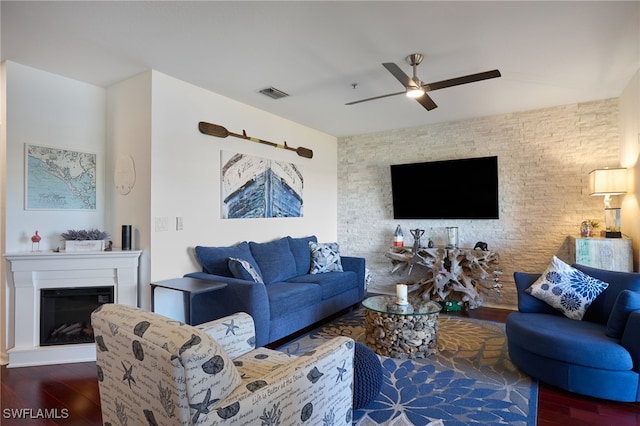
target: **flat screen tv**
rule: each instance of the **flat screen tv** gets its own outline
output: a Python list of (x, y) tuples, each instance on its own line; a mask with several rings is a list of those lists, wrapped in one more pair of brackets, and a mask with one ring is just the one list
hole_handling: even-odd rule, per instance
[(391, 165), (391, 179), (394, 219), (499, 219), (498, 171), (498, 156), (486, 157)]

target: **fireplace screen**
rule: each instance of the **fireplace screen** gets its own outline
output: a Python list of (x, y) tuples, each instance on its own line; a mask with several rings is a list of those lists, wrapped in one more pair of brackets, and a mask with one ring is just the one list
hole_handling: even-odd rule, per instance
[(41, 290), (40, 321), (40, 345), (45, 346), (94, 342), (93, 331), (90, 322), (90, 314), (99, 306), (106, 303), (113, 303), (114, 297), (114, 291), (113, 286), (101, 287), (71, 288), (45, 289)]

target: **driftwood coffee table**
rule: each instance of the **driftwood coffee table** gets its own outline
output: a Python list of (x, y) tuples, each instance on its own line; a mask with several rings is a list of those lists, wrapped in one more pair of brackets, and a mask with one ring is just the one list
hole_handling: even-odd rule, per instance
[(362, 304), (365, 308), (365, 344), (379, 355), (397, 358), (404, 358), (413, 359), (426, 357), (437, 351), (438, 316), (442, 308), (438, 303), (409, 296), (409, 304), (405, 306), (395, 304), (396, 298), (391, 296), (373, 296), (364, 300)]

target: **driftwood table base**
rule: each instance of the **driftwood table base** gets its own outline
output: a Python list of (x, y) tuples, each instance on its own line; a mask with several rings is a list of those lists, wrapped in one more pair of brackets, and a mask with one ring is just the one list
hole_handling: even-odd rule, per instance
[(499, 296), (502, 286), (498, 280), (502, 272), (498, 265), (500, 256), (495, 252), (460, 248), (456, 249), (436, 248), (420, 248), (415, 254), (411, 248), (401, 247), (394, 247), (385, 254), (392, 261), (392, 273), (398, 272), (418, 277), (414, 282), (404, 282), (410, 286), (413, 296), (444, 303), (449, 302), (458, 302), (467, 309), (475, 309), (483, 304), (483, 294), (488, 294), (495, 297)]

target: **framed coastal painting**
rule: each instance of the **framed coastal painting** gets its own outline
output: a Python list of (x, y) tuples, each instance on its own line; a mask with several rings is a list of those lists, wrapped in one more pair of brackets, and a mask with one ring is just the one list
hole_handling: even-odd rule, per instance
[(225, 151), (221, 151), (221, 193), (222, 219), (245, 218), (303, 217), (303, 198), (304, 178), (299, 168), (296, 164)]
[(96, 210), (96, 154), (77, 151), (62, 148), (25, 144), (25, 209), (30, 210)]

